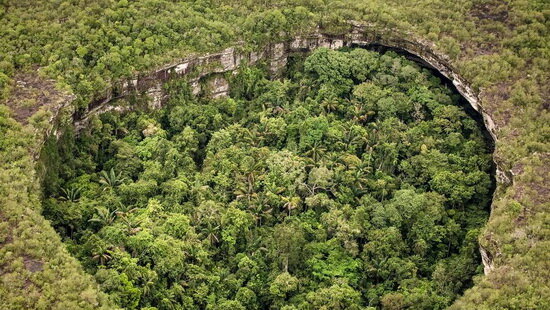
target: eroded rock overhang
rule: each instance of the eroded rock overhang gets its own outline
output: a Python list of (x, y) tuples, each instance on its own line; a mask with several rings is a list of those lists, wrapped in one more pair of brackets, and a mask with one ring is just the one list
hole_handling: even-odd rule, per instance
[[(146, 94), (151, 97), (151, 107), (156, 108), (161, 107), (166, 98), (162, 85), (171, 79), (185, 77), (190, 81), (194, 93), (198, 94), (201, 90), (200, 80), (208, 76), (233, 71), (243, 64), (253, 65), (260, 61), (267, 61), (270, 65), (271, 72), (274, 76), (286, 66), (288, 57), (291, 53), (300, 52), (309, 52), (320, 47), (332, 49), (337, 49), (345, 46), (366, 47), (377, 45), (403, 50), (418, 57), (426, 65), (435, 70), (451, 81), (458, 91), (476, 111), (482, 115), (484, 123), (493, 140), (497, 140), (495, 125), (490, 116), (484, 111), (477, 95), (469, 85), (451, 65), (446, 55), (436, 52), (434, 45), (428, 41), (417, 39), (411, 34), (401, 34), (376, 31), (370, 26), (353, 23), (351, 32), (341, 35), (332, 35), (317, 31), (307, 35), (296, 37), (288, 41), (270, 44), (258, 51), (248, 52), (240, 52), (241, 45), (225, 49), (221, 52), (192, 57), (167, 65), (148, 73), (138, 75), (134, 78), (117, 82), (98, 99), (91, 103), (86, 110), (75, 118), (75, 125), (79, 126), (91, 115), (112, 109), (111, 101), (136, 93)], [(211, 82), (210, 95), (214, 97), (227, 95), (228, 91), (227, 84), (218, 78)]]
[[(252, 65), (265, 60), (270, 66), (271, 73), (275, 76), (286, 66), (289, 55), (296, 52), (309, 52), (320, 47), (336, 49), (346, 46), (365, 47), (376, 45), (403, 50), (420, 59), (423, 65), (435, 70), (450, 81), (472, 108), (479, 113), (486, 129), (493, 141), (497, 141), (497, 129), (490, 115), (484, 110), (476, 93), (465, 79), (453, 68), (447, 56), (436, 51), (435, 47), (431, 42), (417, 38), (411, 33), (397, 33), (393, 31), (381, 31), (374, 26), (351, 22), (351, 29), (348, 33), (340, 35), (330, 35), (318, 30), (310, 34), (296, 37), (288, 41), (270, 44), (258, 51), (242, 52), (239, 45), (224, 50), (220, 52), (188, 58), (162, 67), (151, 72), (139, 75), (132, 79), (117, 82), (101, 97), (90, 104), (86, 110), (74, 116), (74, 124), (77, 129), (83, 128), (87, 122), (88, 116), (117, 108), (111, 101), (133, 94), (147, 94), (151, 99), (150, 104), (151, 108), (160, 108), (167, 99), (167, 95), (164, 91), (162, 85), (171, 79), (187, 77), (195, 94), (200, 93), (203, 87), (200, 82), (206, 77), (215, 76), (206, 82), (208, 90), (204, 92), (213, 97), (225, 96), (229, 93), (228, 84), (220, 74), (233, 71), (243, 64)], [(510, 177), (498, 168), (498, 162), (496, 176), (498, 182), (507, 184), (511, 182)]]

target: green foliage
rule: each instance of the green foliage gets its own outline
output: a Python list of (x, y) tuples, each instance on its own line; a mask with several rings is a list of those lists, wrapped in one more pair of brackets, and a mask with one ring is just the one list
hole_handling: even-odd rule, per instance
[(57, 152), (68, 169), (51, 169), (51, 179), (61, 181), (44, 203), (44, 212), (71, 245), (71, 250), (118, 305), (127, 308), (151, 307), (248, 308), (359, 309), (366, 306), (407, 307), (447, 306), (473, 282), (469, 279), (480, 271), (475, 237), (486, 220), (491, 187), (489, 150), (482, 135), (465, 112), (456, 106), (455, 97), (426, 71), (393, 53), (379, 54), (362, 50), (334, 51), (320, 49), (304, 60), (305, 73), (289, 72), (290, 79), (270, 82), (258, 68), (245, 68), (232, 77), (233, 97), (213, 100), (177, 94), (187, 88), (177, 81), (168, 86), (172, 96), (167, 108), (150, 114), (137, 111), (124, 114), (106, 113)]
[[(0, 104), (0, 242), (0, 263), (2, 267), (2, 274), (0, 284), (0, 303), (4, 309), (114, 309), (105, 293), (101, 293), (98, 286), (90, 275), (86, 274), (77, 260), (67, 252), (66, 246), (47, 220), (40, 215), (39, 186), (36, 182), (32, 159), (29, 153), (34, 141), (31, 135), (19, 124), (9, 117), (8, 109)], [(59, 207), (59, 220), (55, 222), (61, 226), (62, 220), (66, 223), (78, 223), (81, 212), (79, 199), (82, 193), (77, 186), (64, 188), (65, 195), (44, 202), (45, 206), (51, 203)], [(67, 209), (71, 205), (77, 208)], [(58, 191), (63, 192), (59, 187)]]
[[(479, 240), (494, 255), (495, 271), (479, 280), (454, 307), (468, 309), (538, 309), (548, 305), (548, 233), (544, 224), (548, 222), (547, 184), (548, 150), (548, 110), (545, 102), (549, 68), (548, 53), (547, 1), (537, 0), (501, 1), (490, 0), (470, 1), (425, 0), (405, 1), (331, 1), (117, 1), (58, 1), (0, 0), (0, 100), (8, 98), (14, 74), (36, 65), (44, 67), (40, 72), (68, 86), (79, 96), (78, 104), (84, 106), (116, 80), (195, 52), (217, 51), (237, 40), (246, 40), (249, 48), (302, 33), (318, 25), (325, 32), (339, 35), (349, 30), (349, 19), (368, 23), (368, 34), (380, 41), (420, 41), (449, 57), (451, 67), (477, 89), (484, 110), (495, 120), (499, 137), (495, 156), (503, 172), (512, 169), (519, 174), (509, 188), (501, 186), (495, 197), (491, 220)], [(258, 226), (270, 225), (280, 209), (272, 204), (287, 204), (292, 218), (308, 208), (324, 213), (322, 218), (331, 221), (328, 235), (337, 238), (350, 253), (358, 252), (364, 233), (359, 227), (369, 227), (371, 211), (379, 223), (399, 223), (398, 211), (404, 203), (396, 200), (388, 208), (393, 216), (383, 217), (387, 202), (395, 199), (391, 196), (404, 182), (421, 191), (443, 190), (445, 198), (457, 201), (462, 195), (451, 188), (460, 185), (481, 206), (489, 199), (483, 193), (487, 178), (468, 174), (472, 167), (486, 171), (486, 156), (477, 156), (481, 145), (476, 139), (464, 140), (452, 130), (444, 140), (430, 138), (432, 123), (408, 130), (406, 142), (412, 143), (410, 150), (403, 150), (398, 142), (367, 148), (362, 156), (350, 155), (339, 158), (333, 166), (322, 161), (334, 151), (319, 143), (295, 155), (307, 158), (303, 165), (324, 165), (338, 178), (329, 185), (302, 199), (316, 184), (307, 180), (297, 185), (298, 197), (287, 191), (285, 200), (272, 195), (255, 195), (258, 189), (240, 181), (232, 188), (228, 186), (226, 195), (243, 195)], [(214, 241), (220, 237), (219, 216), (214, 211), (197, 216), (190, 211), (195, 200), (214, 199), (203, 183), (186, 174), (171, 179), (176, 167), (188, 172), (201, 165), (210, 136), (206, 133), (220, 128), (188, 130), (170, 138), (177, 149), (165, 174), (160, 163), (144, 163), (136, 154), (135, 140), (143, 138), (139, 132), (113, 142), (106, 124), (100, 141), (90, 147), (90, 157), (81, 152), (74, 166), (55, 158), (54, 149), (71, 148), (68, 139), (47, 142), (43, 154), (53, 155), (46, 164), (52, 170), (43, 179), (47, 198), (43, 203), (44, 213), (64, 236), (73, 234), (75, 227), (100, 229), (97, 222), (89, 222), (99, 206), (123, 214), (147, 204), (149, 197), (159, 196), (168, 212), (187, 216), (193, 227), (201, 217), (216, 219), (201, 227), (200, 238), (209, 235)], [(27, 147), (40, 144), (11, 120), (5, 107), (0, 105), (0, 153), (2, 161), (0, 189), (1, 219), (19, 219), (2, 222), (2, 254), (3, 278), (0, 303), (13, 308), (84, 308), (96, 306), (94, 286), (81, 272), (43, 219), (37, 215), (36, 186), (29, 178), (34, 175)], [(366, 100), (346, 117), (362, 123), (393, 116), (403, 120), (410, 115), (417, 121), (432, 119), (431, 112), (423, 107), (443, 99), (421, 88), (410, 87), (412, 101), (386, 97), (380, 102), (358, 90), (356, 101)], [(428, 283), (413, 282), (398, 292), (383, 295), (381, 305), (391, 308), (430, 306), (436, 308), (448, 303)], [(302, 111), (290, 120), (283, 116), (264, 118), (262, 142), (274, 148), (297, 150), (299, 127), (294, 126)], [(288, 83), (269, 83), (270, 94), (262, 91), (265, 81), (253, 77), (238, 97), (250, 100), (263, 93), (262, 106), (290, 104)], [(183, 287), (177, 283), (163, 297), (153, 291), (154, 275), (136, 272), (145, 294), (158, 296), (159, 307), (174, 308), (177, 302), (189, 309), (194, 302), (190, 296), (180, 297)], [(331, 83), (321, 85), (313, 98), (320, 108), (314, 115), (346, 112), (346, 101), (334, 95), (344, 89)], [(100, 186), (98, 171), (112, 168), (127, 178), (109, 197), (94, 200)], [(108, 226), (110, 240), (141, 231), (141, 222), (150, 224), (145, 217), (120, 216), (121, 225)], [(359, 77), (377, 69), (372, 61), (365, 66), (353, 65), (354, 60), (345, 60), (342, 80), (346, 89), (351, 69)], [(29, 253), (45, 261), (46, 272), (30, 273), (21, 267)], [(357, 150), (365, 146), (354, 139), (332, 139), (344, 135), (333, 128), (326, 137), (331, 142)], [(254, 307), (240, 299), (227, 297), (218, 306), (230, 308)], [(251, 278), (249, 285), (263, 301), (267, 288)], [(191, 294), (204, 305), (212, 299), (203, 288)], [(184, 126), (201, 116), (202, 105), (181, 122)], [(404, 78), (419, 75), (404, 65), (397, 76)], [(413, 248), (420, 253), (427, 251), (427, 242), (418, 239)], [(438, 150), (443, 147), (470, 160), (462, 161)], [(37, 128), (45, 128), (45, 113), (33, 119)], [(378, 126), (367, 131), (369, 141), (377, 141)], [(454, 210), (462, 206), (453, 205), (449, 213), (455, 217), (455, 230), (461, 230)], [(63, 194), (62, 190), (81, 188), (80, 196)], [(378, 81), (393, 82), (394, 74), (384, 73)], [(483, 215), (463, 222), (481, 226)], [(401, 123), (389, 120), (383, 127), (404, 128)], [(207, 118), (220, 122), (219, 114), (206, 111)], [(182, 233), (167, 228), (166, 234), (179, 239)], [(464, 131), (477, 130), (463, 120)], [(438, 119), (444, 127), (457, 122)], [(149, 268), (131, 263), (132, 270)], [(474, 212), (477, 208), (465, 205), (465, 212)], [(138, 177), (147, 164), (147, 177)], [(410, 154), (408, 162), (394, 160)], [(375, 90), (388, 91), (384, 82)], [(457, 173), (449, 183), (443, 177)], [(311, 238), (311, 230), (303, 228), (307, 238)], [(61, 149), (61, 158), (71, 157)], [(95, 171), (77, 180), (75, 176)], [(377, 173), (375, 182), (368, 171)], [(414, 218), (406, 215), (408, 226)], [(388, 174), (402, 173), (397, 179)], [(202, 282), (182, 280), (184, 284)], [(353, 99), (354, 92), (343, 97)], [(287, 142), (287, 130), (293, 133)], [(437, 278), (446, 278), (438, 270)], [(202, 120), (195, 124), (210, 125)], [(298, 308), (288, 304), (284, 309)], [(191, 156), (174, 157), (177, 153)], [(327, 73), (335, 66), (326, 66)], [(160, 183), (156, 178), (169, 179)]]

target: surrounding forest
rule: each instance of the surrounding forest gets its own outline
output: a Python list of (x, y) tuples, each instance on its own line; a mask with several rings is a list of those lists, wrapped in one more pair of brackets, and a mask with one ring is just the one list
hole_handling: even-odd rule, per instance
[[(191, 305), (227, 308), (281, 307), (379, 307), (393, 309), (448, 306), (452, 309), (545, 309), (550, 303), (550, 87), (550, 3), (546, 0), (187, 0), (0, 0), (0, 308), (5, 309), (108, 309), (156, 306), (162, 308)], [(233, 86), (231, 98), (209, 100), (190, 96), (185, 81), (168, 85), (172, 98), (165, 110), (102, 115), (78, 136), (73, 132), (73, 113), (85, 111), (91, 102), (105, 96), (114, 84), (186, 58), (237, 46), (247, 52), (313, 32), (339, 36), (349, 34), (352, 22), (363, 25), (372, 43), (413, 42), (443, 62), (470, 87), (495, 136), (496, 189), (490, 198), (490, 153), (474, 121), (457, 104), (460, 100), (426, 72), (394, 55), (381, 56), (363, 51), (316, 52), (316, 62), (295, 59), (283, 81), (266, 80), (264, 67), (250, 67), (228, 76)], [(139, 96), (123, 104), (147, 106)], [(480, 263), (480, 251), (486, 255), (484, 275)], [(276, 170), (288, 164), (293, 171)], [(368, 61), (368, 66), (358, 67), (358, 61)]]
[(361, 309), (365, 307), (443, 309), (472, 284), (472, 276), (482, 271), (476, 238), (488, 217), (492, 184), (490, 178), (491, 156), (478, 124), (458, 104), (458, 97), (429, 72), (391, 52), (382, 55), (361, 49), (338, 51), (319, 49), (305, 59), (295, 57), (285, 79), (270, 81), (262, 67), (246, 67), (230, 77), (232, 97), (213, 99), (194, 97), (183, 79), (167, 85), (171, 98), (165, 109), (155, 111), (109, 112), (96, 117), (78, 136), (68, 134), (57, 143), (54, 138), (44, 149), (50, 171), (44, 179), (46, 197), (42, 211), (66, 241), (70, 250), (95, 277), (101, 287), (122, 308), (133, 309), (151, 306), (165, 309)]

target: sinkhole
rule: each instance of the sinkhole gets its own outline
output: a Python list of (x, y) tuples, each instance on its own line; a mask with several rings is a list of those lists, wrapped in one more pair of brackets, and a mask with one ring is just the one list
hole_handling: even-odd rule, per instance
[(67, 247), (118, 306), (130, 309), (153, 307), (160, 309), (306, 309), (421, 308), (438, 309), (449, 305), (474, 283), (471, 278), (483, 272), (477, 238), (488, 218), (494, 185), (493, 144), (479, 116), (446, 78), (407, 52), (374, 45), (364, 48), (323, 49), (290, 55), (284, 72), (276, 79), (271, 78), (267, 62), (204, 78), (203, 92), (217, 83), (207, 83), (208, 78), (228, 83), (229, 95), (216, 98), (194, 94), (188, 79), (171, 79), (163, 86), (168, 98), (160, 109), (147, 108), (147, 97), (129, 96), (115, 102), (119, 108), (93, 116), (81, 131), (66, 125), (61, 136), (47, 140), (40, 160), (46, 168), (43, 178), (43, 213), (61, 235)]

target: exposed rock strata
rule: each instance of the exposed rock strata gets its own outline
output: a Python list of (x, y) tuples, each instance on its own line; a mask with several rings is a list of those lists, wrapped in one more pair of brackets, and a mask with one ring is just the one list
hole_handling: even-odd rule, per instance
[(493, 270), (494, 266), (493, 262), (493, 258), (490, 252), (489, 252), (484, 248), (481, 246), (480, 245), (479, 249), (484, 267), (484, 274), (486, 275), (490, 273)]
[(246, 53), (239, 52), (236, 48), (229, 48), (217, 53), (185, 59), (180, 62), (163, 67), (150, 73), (141, 75), (133, 79), (121, 82), (114, 86), (104, 97), (92, 103), (82, 117), (76, 120), (77, 126), (90, 115), (104, 111), (113, 99), (121, 98), (136, 92), (148, 94), (152, 99), (152, 107), (159, 107), (166, 98), (161, 86), (166, 82), (174, 78), (187, 77), (194, 87), (193, 91), (198, 94), (200, 91), (198, 82), (206, 76), (217, 73), (223, 73), (235, 70), (243, 63), (252, 65), (262, 60), (269, 61), (271, 74), (276, 75), (286, 66), (289, 54), (295, 52), (308, 52), (320, 47), (336, 49), (346, 46), (368, 47), (375, 44), (404, 50), (417, 56), (450, 80), (455, 86), (458, 91), (483, 118), (486, 128), (496, 142), (497, 138), (495, 125), (488, 113), (484, 111), (476, 94), (468, 85), (466, 81), (457, 73), (449, 63), (446, 56), (435, 52), (433, 45), (423, 40), (416, 40), (409, 36), (410, 40), (402, 39), (407, 36), (385, 35), (379, 33), (369, 32), (369, 26), (354, 24), (352, 31), (344, 35), (336, 36), (316, 32), (306, 36), (297, 37), (287, 42), (282, 42), (269, 45), (262, 50)]

